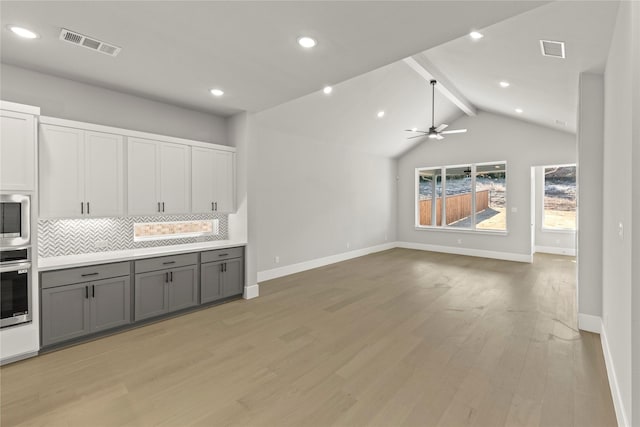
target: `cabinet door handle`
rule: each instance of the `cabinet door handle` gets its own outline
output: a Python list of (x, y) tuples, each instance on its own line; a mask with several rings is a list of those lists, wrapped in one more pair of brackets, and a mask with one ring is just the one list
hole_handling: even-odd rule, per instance
[(165, 283), (168, 283), (169, 281), (169, 274), (167, 271), (165, 274)]
[(158, 202), (158, 208), (157, 206), (158, 212), (161, 212), (161, 204), (162, 203)]
[(95, 298), (95, 285), (92, 285), (92, 298)]
[(224, 263), (224, 270), (226, 273), (227, 269), (227, 263)]
[(90, 214), (90, 202), (87, 202), (87, 214)]
[(170, 282), (173, 282), (173, 272), (170, 272)]
[(215, 211), (217, 211), (217, 202), (215, 202)]
[(222, 262), (220, 265), (220, 272), (224, 272), (224, 265)]
[(88, 286), (85, 286), (85, 298), (87, 299), (89, 298), (88, 293)]
[(222, 257), (230, 255), (227, 253), (222, 253), (224, 254), (220, 254), (217, 256)]
[(81, 214), (84, 214), (84, 202), (81, 202)]
[(216, 210), (214, 208), (214, 202), (211, 202), (211, 207), (212, 211)]
[(161, 263), (164, 265), (168, 265), (175, 264), (176, 261), (169, 261)]
[(91, 273), (81, 274), (81, 277), (86, 277), (99, 275), (99, 273), (98, 272), (95, 272)]
[(165, 212), (165, 202), (162, 202), (162, 212)]

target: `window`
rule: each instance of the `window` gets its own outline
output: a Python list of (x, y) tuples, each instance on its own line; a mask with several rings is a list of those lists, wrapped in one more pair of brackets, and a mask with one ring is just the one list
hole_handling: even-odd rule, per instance
[(576, 230), (576, 165), (562, 165), (560, 166), (548, 166), (544, 168), (544, 190), (543, 229), (558, 230)]
[(506, 231), (506, 162), (495, 162), (488, 164), (473, 164), (416, 169), (417, 188), (416, 211), (416, 227), (429, 228), (435, 227), (442, 228), (468, 230), (497, 231)]

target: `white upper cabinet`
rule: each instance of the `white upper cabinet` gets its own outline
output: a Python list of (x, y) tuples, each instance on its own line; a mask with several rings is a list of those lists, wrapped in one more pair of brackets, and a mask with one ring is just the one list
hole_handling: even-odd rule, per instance
[(36, 145), (35, 116), (28, 114), (2, 110), (0, 114), (0, 190), (17, 191), (35, 191), (35, 155)]
[(85, 189), (86, 213), (90, 216), (119, 216), (124, 214), (124, 171), (123, 162), (124, 156), (123, 137), (118, 135), (86, 131), (85, 136)]
[(186, 213), (190, 212), (190, 170), (189, 166), (190, 160), (190, 147), (185, 145), (164, 143), (160, 143), (160, 172), (161, 192), (162, 212), (168, 214), (173, 214)]
[(123, 196), (123, 137), (111, 134), (85, 131), (80, 129), (44, 124), (40, 126), (40, 218), (79, 218), (124, 215)]
[(233, 152), (197, 147), (192, 147), (192, 203), (193, 213), (209, 213), (213, 212), (228, 213), (235, 211), (234, 194), (234, 179), (235, 173)]
[(129, 137), (128, 142), (129, 162), (128, 173), (129, 207), (128, 211), (130, 215), (175, 214), (190, 213), (190, 146)]
[(159, 163), (159, 155), (157, 142), (149, 140), (134, 138), (128, 138), (128, 211), (129, 215), (139, 215), (156, 214), (161, 212), (160, 196)]

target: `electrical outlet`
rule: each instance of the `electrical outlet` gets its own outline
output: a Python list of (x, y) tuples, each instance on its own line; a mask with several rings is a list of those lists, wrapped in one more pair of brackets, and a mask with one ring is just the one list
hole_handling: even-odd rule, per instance
[(457, 239), (457, 243), (460, 244), (462, 244), (462, 239)]
[(274, 259), (275, 264), (277, 264), (281, 261), (280, 260), (279, 256), (275, 256)]
[(97, 248), (104, 248), (108, 247), (108, 241), (100, 240), (99, 241), (95, 241), (94, 245), (96, 249)]
[(516, 207), (512, 207), (511, 210), (512, 213), (516, 213), (518, 212), (518, 208)]
[(623, 239), (624, 237), (624, 227), (622, 222), (619, 222), (618, 227), (618, 235), (620, 239)]
[(558, 246), (560, 243), (560, 239), (556, 239), (555, 242)]
[(347, 249), (351, 248), (350, 247), (350, 242), (347, 242), (346, 245)]

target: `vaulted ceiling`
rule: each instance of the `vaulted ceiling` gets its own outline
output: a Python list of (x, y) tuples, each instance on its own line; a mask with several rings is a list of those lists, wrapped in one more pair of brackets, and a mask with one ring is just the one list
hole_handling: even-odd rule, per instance
[[(313, 92), (328, 84), (336, 84), (458, 37), (476, 28), (482, 28), (546, 3), (542, 1), (372, 1), (368, 2), (272, 1), (1, 1), (0, 6), (2, 28), (1, 55), (2, 62), (220, 115), (229, 115), (242, 110), (259, 111)], [(62, 27), (120, 46), (123, 50), (116, 58), (62, 42), (58, 38)], [(42, 35), (38, 40), (25, 40), (12, 36), (5, 27), (10, 24), (25, 26)], [(308, 52), (297, 45), (296, 40), (300, 35), (310, 35), (318, 40), (318, 46)], [(213, 87), (224, 88), (225, 96), (214, 99), (207, 91)]]

